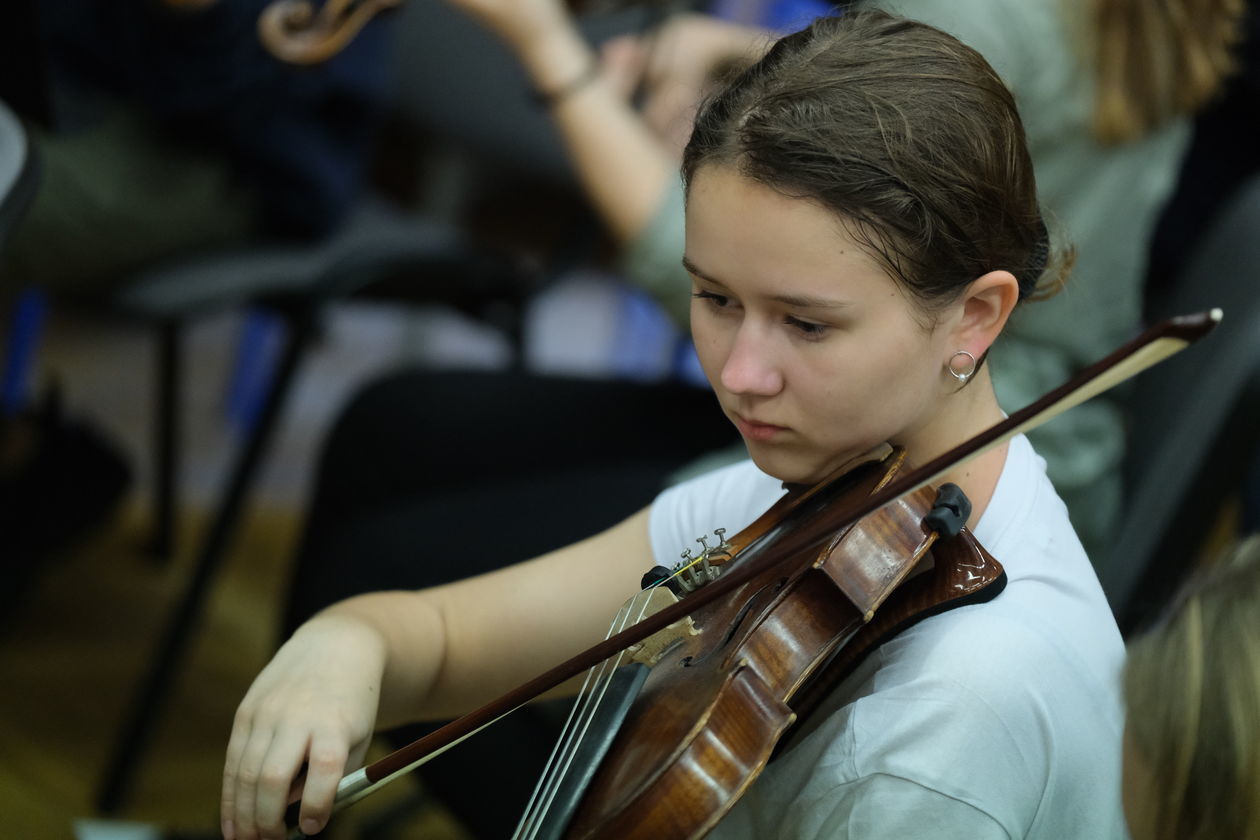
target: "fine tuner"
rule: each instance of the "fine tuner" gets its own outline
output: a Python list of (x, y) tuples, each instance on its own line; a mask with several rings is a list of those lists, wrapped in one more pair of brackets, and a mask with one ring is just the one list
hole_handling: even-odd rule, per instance
[(643, 576), (641, 583), (643, 589), (663, 584), (679, 597), (686, 595), (717, 578), (723, 565), (731, 559), (733, 546), (725, 539), (726, 528), (718, 528), (712, 533), (718, 544), (711, 547), (708, 543), (710, 536), (701, 536), (694, 540), (702, 546), (699, 554), (693, 554), (693, 549), (685, 549), (680, 555), (681, 561), (671, 568), (656, 566)]

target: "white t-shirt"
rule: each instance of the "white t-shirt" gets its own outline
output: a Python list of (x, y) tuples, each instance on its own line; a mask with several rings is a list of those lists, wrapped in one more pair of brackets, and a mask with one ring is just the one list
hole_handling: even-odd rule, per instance
[[(1044, 463), (1022, 436), (1013, 440), (995, 494), (973, 533), (1004, 567), (1009, 580), (1003, 593), (988, 603), (961, 607), (924, 620), (881, 646), (842, 684), (788, 750), (769, 765), (710, 838), (762, 840), (821, 838), (1038, 838), (1064, 840), (1126, 837), (1119, 793), (1122, 716), (1119, 685), (1124, 646), (1094, 572), (1045, 473)], [(751, 522), (782, 494), (781, 484), (745, 460), (662, 492), (651, 508), (650, 535), (658, 564), (673, 565), (682, 549), (721, 526), (733, 534)]]

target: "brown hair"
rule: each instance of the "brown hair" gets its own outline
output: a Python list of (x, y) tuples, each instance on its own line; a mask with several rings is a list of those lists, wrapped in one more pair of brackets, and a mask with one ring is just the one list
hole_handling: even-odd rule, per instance
[(1157, 840), (1260, 840), (1260, 710), (1260, 534), (1238, 545), (1226, 558), (1192, 578), (1160, 624), (1131, 644), (1125, 678), (1129, 739), (1148, 771), (1144, 802), (1151, 811), (1140, 816)]
[(1048, 240), (1036, 197), (1034, 176), (1021, 122), (1011, 93), (981, 55), (938, 29), (871, 9), (818, 19), (806, 29), (778, 40), (765, 56), (702, 106), (683, 158), (683, 176), (688, 186), (700, 166), (711, 163), (737, 167), (741, 174), (791, 196), (813, 200), (840, 215), (858, 241), (904, 285), (927, 312), (956, 298), (974, 279), (994, 269), (1008, 269), (1020, 280), (1021, 298), (1033, 293), (1047, 263)]
[(1137, 139), (1172, 117), (1193, 112), (1208, 102), (1235, 68), (1232, 51), (1240, 36), (1240, 22), (1244, 9), (1243, 0), (1094, 0), (1092, 11), (1095, 32), (1094, 55), (1097, 93), (1093, 118), (1093, 134), (1103, 143), (1120, 143)]

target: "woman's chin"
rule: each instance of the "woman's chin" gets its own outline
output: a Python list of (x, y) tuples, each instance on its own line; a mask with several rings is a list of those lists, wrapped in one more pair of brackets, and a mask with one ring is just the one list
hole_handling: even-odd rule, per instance
[(789, 449), (785, 447), (758, 445), (754, 442), (746, 442), (750, 458), (762, 472), (787, 484), (812, 486), (848, 469), (855, 467), (868, 457), (880, 457), (884, 450), (878, 447), (867, 450), (859, 450), (849, 455), (828, 457), (820, 453)]
[(827, 470), (816, 463), (795, 457), (791, 457), (780, 451), (768, 451), (764, 448), (753, 445), (748, 447), (750, 458), (762, 472), (785, 483), (809, 485), (816, 483), (827, 474)]

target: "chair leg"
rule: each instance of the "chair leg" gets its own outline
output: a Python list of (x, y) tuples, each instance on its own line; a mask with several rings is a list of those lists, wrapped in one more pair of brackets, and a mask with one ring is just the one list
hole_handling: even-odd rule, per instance
[(178, 664), (184, 653), (229, 539), (234, 533), (247, 494), (251, 488), (275, 427), (300, 359), (313, 334), (314, 306), (307, 304), (291, 314), (287, 339), (256, 425), (251, 429), (234, 465), (217, 510), (200, 548), (192, 575), (166, 626), (158, 638), (158, 647), (129, 707), (110, 756), (96, 802), (102, 814), (116, 813), (126, 801), (136, 770), (165, 706)]
[(155, 424), (153, 526), (149, 551), (156, 560), (169, 561), (173, 556), (175, 540), (177, 503), (175, 498), (178, 477), (179, 397), (180, 368), (182, 364), (182, 323), (175, 321), (163, 323), (159, 331), (158, 376)]

